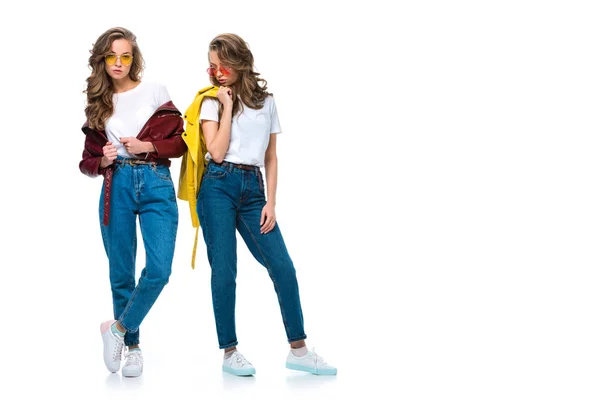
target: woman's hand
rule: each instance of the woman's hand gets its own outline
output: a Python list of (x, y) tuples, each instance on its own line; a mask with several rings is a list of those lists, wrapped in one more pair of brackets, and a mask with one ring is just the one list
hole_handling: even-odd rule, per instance
[(116, 147), (111, 143), (113, 142), (107, 142), (105, 146), (102, 148), (103, 152), (103, 156), (100, 163), (100, 168), (105, 168), (112, 164), (117, 157), (117, 151)]
[(276, 221), (275, 210), (275, 206), (268, 202), (263, 208), (261, 215), (260, 223), (261, 227), (260, 232), (261, 234), (265, 234), (269, 232), (274, 228)]
[(218, 91), (217, 96), (219, 101), (224, 105), (222, 106), (232, 106), (233, 104), (233, 91), (230, 87), (222, 86), (218, 88)]
[(143, 153), (154, 152), (155, 149), (151, 142), (140, 141), (140, 140), (134, 137), (123, 137), (119, 139), (124, 146), (127, 152), (131, 154), (138, 154)]

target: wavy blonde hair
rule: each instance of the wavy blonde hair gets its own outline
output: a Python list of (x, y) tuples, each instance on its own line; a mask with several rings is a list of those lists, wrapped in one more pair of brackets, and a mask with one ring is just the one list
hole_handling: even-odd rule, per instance
[(132, 44), (132, 50), (133, 60), (128, 76), (134, 81), (139, 81), (142, 76), (144, 65), (143, 57), (136, 41), (136, 36), (130, 31), (121, 27), (116, 27), (108, 30), (101, 35), (96, 41), (90, 51), (90, 56), (88, 61), (88, 65), (92, 72), (90, 76), (86, 79), (87, 83), (87, 89), (83, 92), (87, 94), (85, 113), (89, 126), (94, 129), (100, 130), (104, 130), (106, 120), (114, 113), (114, 107), (112, 99), (114, 92), (114, 86), (112, 80), (105, 70), (105, 62), (104, 57), (111, 52), (111, 48), (113, 41), (120, 39), (126, 39)]
[[(243, 110), (243, 104), (253, 109), (260, 109), (263, 107), (265, 98), (272, 93), (267, 92), (267, 81), (260, 77), (259, 73), (254, 71), (254, 58), (247, 43), (238, 35), (230, 33), (225, 33), (217, 36), (209, 43), (209, 51), (215, 51), (221, 62), (234, 69), (238, 74), (238, 82), (237, 89), (233, 87), (233, 104), (232, 115), (236, 115), (238, 110)], [(216, 86), (221, 86), (216, 77), (210, 77), (211, 83)], [(222, 104), (219, 104), (219, 119), (222, 114)], [(238, 98), (238, 93), (241, 98), (241, 103)]]

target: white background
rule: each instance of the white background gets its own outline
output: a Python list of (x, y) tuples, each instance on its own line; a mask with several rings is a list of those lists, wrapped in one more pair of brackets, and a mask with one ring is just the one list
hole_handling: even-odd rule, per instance
[[(600, 50), (599, 6), (594, 1), (422, 1), (390, 2), (385, 1), (211, 2), (167, 1), (18, 2), (0, 12), (2, 145), (3, 149), (0, 392), (0, 398), (154, 399), (177, 398), (360, 398), (429, 399), (597, 399), (600, 349), (598, 243), (600, 239), (598, 129)], [(146, 370), (140, 379), (122, 379), (119, 374), (109, 374), (103, 365), (99, 324), (112, 315), (107, 263), (100, 236), (97, 208), (102, 179), (90, 179), (79, 172), (88, 52), (99, 35), (112, 26), (125, 26), (136, 34), (147, 65), (144, 78), (165, 83), (175, 104), (184, 112), (198, 90), (208, 84), (206, 45), (218, 33), (235, 32), (247, 40), (277, 102), (283, 132), (278, 141), (280, 168), (277, 215), (298, 274), (309, 345), (339, 369), (338, 377), (316, 377), (284, 369), (287, 344), (273, 287), (266, 272), (239, 241), (237, 324), (241, 350), (258, 370), (255, 378), (236, 378), (222, 373), (210, 298), (209, 268), (201, 239), (195, 271), (189, 266), (194, 233), (186, 202), (179, 202), (180, 222), (172, 278), (141, 327)], [(139, 238), (138, 274), (145, 259)], [(176, 181), (181, 161), (176, 159), (171, 170)]]

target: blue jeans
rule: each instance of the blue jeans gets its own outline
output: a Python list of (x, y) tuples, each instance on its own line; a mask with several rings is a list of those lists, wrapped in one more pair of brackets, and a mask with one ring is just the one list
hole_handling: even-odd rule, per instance
[[(110, 278), (113, 301), (114, 316), (126, 330), (125, 343), (128, 346), (139, 344), (139, 326), (169, 280), (174, 252), (178, 221), (178, 211), (173, 184), (168, 166), (116, 164), (112, 184), (110, 206), (110, 217), (108, 226), (102, 225), (104, 187), (101, 194), (99, 214), (102, 237), (109, 262)], [(146, 254), (146, 265), (136, 286), (135, 273), (137, 242), (136, 221), (138, 217)]]
[(260, 234), (260, 219), (262, 210), (266, 203), (262, 175), (258, 166), (253, 170), (245, 170), (217, 164), (211, 161), (205, 172), (198, 197), (197, 209), (207, 249), (208, 259), (212, 270), (211, 279), (212, 297), (219, 347), (228, 348), (238, 344), (235, 325), (235, 307), (237, 263), (236, 248), (236, 228), (257, 261), (267, 269), (277, 294), (288, 343), (306, 338), (300, 301), (296, 272), (277, 223), (272, 231), (266, 234)]

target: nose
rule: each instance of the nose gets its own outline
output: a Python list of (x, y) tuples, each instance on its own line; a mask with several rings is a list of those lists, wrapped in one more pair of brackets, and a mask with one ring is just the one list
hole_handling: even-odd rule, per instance
[(117, 58), (115, 64), (117, 66), (121, 66), (122, 64), (121, 65), (121, 60), (120, 56), (117, 56)]

